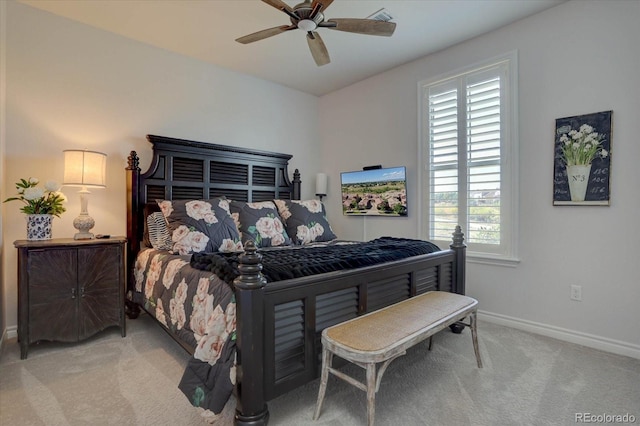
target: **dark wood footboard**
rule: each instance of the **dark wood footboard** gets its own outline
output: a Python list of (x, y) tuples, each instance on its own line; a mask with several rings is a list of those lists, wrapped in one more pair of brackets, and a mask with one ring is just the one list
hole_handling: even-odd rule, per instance
[(266, 284), (261, 274), (260, 256), (253, 245), (246, 247), (246, 253), (241, 258), (241, 276), (236, 280), (238, 373), (236, 425), (259, 425), (268, 423), (267, 401), (319, 377), (321, 362), (321, 332), (325, 328), (428, 291), (439, 290), (464, 294), (464, 281), (465, 247), (461, 228), (457, 227), (449, 250), (415, 257), (387, 264)]

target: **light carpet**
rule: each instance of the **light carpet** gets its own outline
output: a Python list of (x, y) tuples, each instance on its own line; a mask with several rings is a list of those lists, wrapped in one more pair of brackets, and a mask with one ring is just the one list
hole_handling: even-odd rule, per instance
[[(575, 425), (579, 419), (612, 420), (608, 424), (622, 424), (625, 418), (640, 425), (640, 360), (612, 354), (493, 324), (479, 321), (479, 340), (484, 369), (476, 368), (469, 330), (457, 335), (446, 330), (435, 336), (433, 350), (428, 352), (426, 342), (418, 345), (389, 365), (376, 398), (376, 424), (381, 426), (464, 425), (482, 426), (509, 425)], [(200, 409), (193, 408), (177, 387), (189, 355), (147, 316), (143, 314), (139, 319), (127, 321), (127, 337), (121, 338), (118, 329), (107, 330), (80, 344), (43, 343), (31, 346), (27, 360), (20, 360), (18, 342), (7, 342), (0, 356), (0, 425), (205, 425)], [(331, 375), (321, 417), (315, 423), (312, 419), (319, 384), (317, 380), (269, 402), (270, 425), (360, 426), (366, 424), (366, 394)], [(219, 424), (231, 424), (234, 407), (230, 403)], [(363, 370), (352, 365), (342, 367), (345, 372), (364, 378)]]

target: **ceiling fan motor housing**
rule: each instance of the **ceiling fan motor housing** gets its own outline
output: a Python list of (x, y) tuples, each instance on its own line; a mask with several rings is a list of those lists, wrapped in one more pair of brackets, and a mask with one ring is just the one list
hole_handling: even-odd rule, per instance
[(313, 31), (318, 27), (318, 25), (324, 21), (324, 16), (321, 12), (317, 12), (315, 16), (311, 16), (313, 11), (313, 9), (310, 2), (306, 1), (297, 5), (293, 8), (294, 12), (299, 18), (299, 20), (295, 20), (292, 16), (290, 19), (292, 24), (296, 26), (297, 28), (306, 32)]

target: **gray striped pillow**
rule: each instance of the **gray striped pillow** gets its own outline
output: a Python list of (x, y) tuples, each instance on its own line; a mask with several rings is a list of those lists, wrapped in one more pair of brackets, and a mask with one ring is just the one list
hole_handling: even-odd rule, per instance
[(153, 248), (159, 250), (172, 250), (172, 241), (166, 220), (162, 212), (154, 212), (147, 216), (147, 225), (149, 237), (149, 240)]

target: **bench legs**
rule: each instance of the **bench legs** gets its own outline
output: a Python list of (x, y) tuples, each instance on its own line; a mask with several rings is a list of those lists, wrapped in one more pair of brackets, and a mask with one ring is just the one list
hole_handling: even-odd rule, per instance
[[(477, 311), (474, 311), (469, 314), (469, 325), (461, 321), (455, 323), (463, 327), (466, 326), (470, 328), (472, 338), (473, 346), (478, 368), (483, 368), (479, 348), (477, 334)], [(431, 351), (432, 349), (432, 342), (433, 336), (429, 336), (429, 341), (428, 350)]]
[(475, 356), (477, 361), (478, 368), (483, 368), (479, 350), (477, 334), (477, 312), (475, 311), (470, 314), (470, 326), (473, 344)]
[(319, 416), (325, 394), (328, 380), (329, 370), (332, 364), (333, 353), (325, 347), (322, 354), (322, 361), (321, 380), (315, 413), (312, 419), (317, 420)]
[[(326, 391), (328, 379), (330, 373), (346, 381), (367, 393), (367, 408), (368, 426), (374, 426), (375, 408), (375, 395), (379, 388), (382, 376), (386, 370), (391, 361), (405, 354), (405, 351), (397, 353), (384, 361), (376, 374), (376, 362), (363, 362), (361, 355), (352, 357), (346, 356), (340, 352), (340, 356), (366, 370), (366, 385), (350, 376), (331, 367), (334, 353), (332, 349), (334, 347), (326, 341), (323, 333), (323, 344), (322, 361), (321, 380), (317, 402), (313, 418), (315, 421), (319, 417)], [(477, 311), (468, 312), (469, 324), (464, 324), (461, 319), (459, 322), (463, 327), (468, 326), (471, 331), (473, 346), (478, 368), (482, 368), (482, 363), (479, 350), (477, 331)], [(429, 336), (429, 350), (431, 350), (433, 334)]]
[[(367, 410), (368, 426), (374, 426), (375, 404), (375, 395), (377, 390), (376, 385), (376, 367), (375, 363), (367, 363), (366, 366), (367, 395)], [(383, 372), (381, 371), (380, 378)]]
[(331, 350), (323, 346), (322, 361), (321, 380), (316, 407), (313, 418), (315, 421), (319, 417), (326, 391), (329, 373), (333, 374), (367, 393), (367, 408), (368, 426), (374, 426), (375, 408), (375, 395), (379, 389), (382, 376), (391, 362), (400, 356), (405, 355), (406, 350), (384, 361), (376, 374), (376, 362), (363, 363), (353, 360), (349, 361), (366, 370), (366, 385), (351, 377), (346, 374), (332, 368), (333, 354)]

